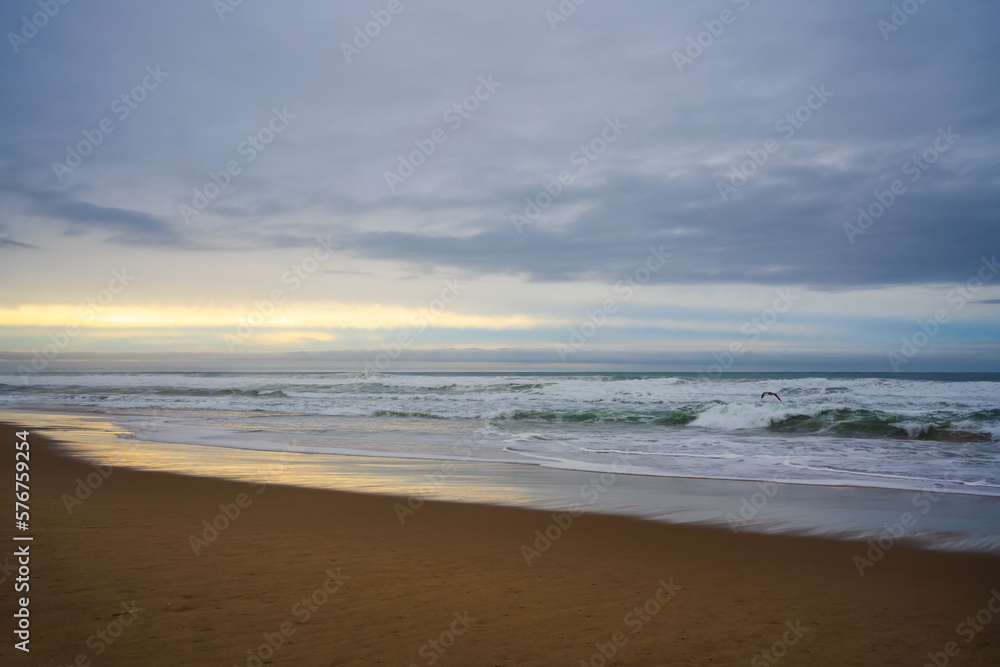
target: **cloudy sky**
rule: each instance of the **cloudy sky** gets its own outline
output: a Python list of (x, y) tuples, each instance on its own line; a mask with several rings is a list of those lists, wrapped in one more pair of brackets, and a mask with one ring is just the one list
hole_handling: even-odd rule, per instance
[(935, 2), (742, 0), (684, 2), (371, 0), (351, 3), (182, 0), (169, 3), (6, 1), (2, 7), (0, 144), (0, 358), (9, 366), (31, 359), (51, 370), (81, 359), (252, 363), (264, 359), (297, 360), (312, 367), (358, 367), (377, 358), (393, 366), (580, 369), (613, 366), (662, 370), (1000, 370), (1000, 162), (1000, 5), (991, 1)]

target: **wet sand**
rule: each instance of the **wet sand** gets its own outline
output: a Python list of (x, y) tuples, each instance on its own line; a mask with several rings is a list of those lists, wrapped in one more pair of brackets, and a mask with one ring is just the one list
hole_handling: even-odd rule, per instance
[[(99, 468), (63, 454), (59, 446), (31, 432), (31, 500), (30, 543), (30, 655), (15, 650), (12, 631), (17, 579), (13, 520), (4, 523), (3, 613), (9, 628), (0, 650), (2, 664), (239, 665), (274, 664), (303, 665), (738, 665), (924, 665), (934, 653), (939, 664), (994, 665), (1000, 661), (1000, 613), (1000, 561), (997, 556), (930, 552), (896, 543), (860, 575), (855, 558), (870, 549), (865, 543), (757, 534), (592, 514), (575, 517), (528, 509), (430, 501), (411, 512), (399, 497), (240, 482), (121, 468)], [(3, 506), (14, 509), (14, 428), (3, 428)]]

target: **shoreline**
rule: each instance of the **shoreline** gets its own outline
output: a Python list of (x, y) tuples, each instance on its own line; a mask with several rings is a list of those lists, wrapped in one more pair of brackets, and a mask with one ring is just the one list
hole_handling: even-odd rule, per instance
[[(106, 660), (128, 664), (258, 664), (331, 665), (405, 664), (470, 665), (601, 664), (602, 652), (614, 654), (609, 664), (744, 664), (781, 650), (784, 664), (922, 664), (953, 641), (960, 642), (964, 665), (992, 665), (1000, 645), (1000, 621), (985, 626), (967, 645), (955, 629), (968, 614), (986, 606), (1000, 582), (1000, 557), (923, 551), (898, 543), (860, 576), (852, 559), (865, 551), (865, 544), (820, 538), (765, 535), (588, 513), (568, 524), (556, 512), (428, 500), (401, 524), (393, 507), (401, 497), (242, 482), (116, 467), (103, 469), (70, 456), (64, 448), (34, 432), (29, 435), (32, 451), (32, 660), (71, 665), (79, 657), (93, 665)], [(93, 474), (103, 481), (69, 512), (62, 497)], [(5, 664), (32, 664), (7, 640), (0, 649)], [(9, 450), (2, 464), (5, 476), (14, 465)], [(4, 427), (3, 438), (13, 440), (13, 428)]]
[(907, 542), (926, 549), (1000, 554), (999, 497), (929, 489), (921, 490), (714, 479), (591, 472), (519, 462), (383, 457), (335, 454), (311, 454), (159, 442), (118, 437), (129, 432), (112, 424), (108, 415), (58, 412), (46, 415), (6, 412), (0, 419), (34, 420), (41, 430), (58, 433), (65, 450), (89, 462), (249, 482), (279, 483), (294, 486), (405, 497), (404, 509), (431, 500), (532, 508), (547, 511), (602, 514), (654, 520), (672, 524), (704, 525), (739, 532), (820, 536), (843, 540), (885, 540)]
[[(47, 415), (72, 419), (77, 417), (108, 422), (116, 433), (125, 429), (144, 434), (134, 438), (155, 445), (160, 444), (231, 449), (249, 452), (312, 454), (333, 457), (356, 457), (377, 460), (384, 459), (438, 462), (470, 461), (474, 463), (534, 466), (580, 473), (612, 473), (631, 476), (713, 482), (754, 483), (770, 483), (821, 488), (851, 488), (893, 492), (929, 492), (1000, 499), (1000, 492), (991, 492), (985, 489), (999, 487), (952, 481), (933, 481), (879, 474), (873, 476), (883, 482), (868, 482), (863, 479), (842, 480), (765, 476), (710, 476), (676, 473), (629, 464), (627, 470), (612, 469), (616, 464), (589, 463), (529, 454), (527, 458), (471, 458), (450, 454), (415, 454), (411, 452), (384, 451), (310, 445), (292, 445), (282, 442), (265, 440), (266, 446), (250, 446), (237, 442), (243, 434), (230, 429), (171, 424), (166, 430), (142, 409), (132, 412), (129, 408), (118, 410), (99, 409), (85, 406), (57, 406), (26, 405), (0, 409), (0, 422), (7, 415)], [(914, 484), (893, 486), (886, 483), (893, 479), (909, 479)], [(508, 447), (502, 451), (524, 454)], [(348, 417), (345, 419), (366, 419), (362, 417)], [(161, 418), (163, 414), (156, 412), (156, 418)], [(183, 416), (188, 411), (178, 410)]]

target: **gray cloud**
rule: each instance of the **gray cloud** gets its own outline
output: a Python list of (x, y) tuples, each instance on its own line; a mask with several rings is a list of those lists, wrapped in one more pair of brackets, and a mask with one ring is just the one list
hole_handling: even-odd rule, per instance
[[(0, 61), (11, 94), (0, 101), (0, 144), (13, 149), (0, 168), (21, 192), (0, 191), (0, 197), (27, 197), (30, 206), (10, 209), (11, 230), (20, 217), (44, 218), (73, 233), (96, 231), (114, 244), (226, 249), (308, 247), (318, 235), (334, 233), (343, 250), (364, 258), (396, 261), (417, 270), (442, 265), (480, 274), (518, 274), (536, 281), (588, 279), (615, 281), (645, 258), (648, 246), (664, 246), (674, 257), (655, 282), (799, 283), (825, 290), (963, 281), (1000, 245), (998, 159), (1000, 7), (984, 0), (952, 5), (928, 3), (885, 41), (876, 23), (891, 13), (891, 3), (845, 2), (586, 3), (553, 31), (543, 13), (559, 3), (518, 1), (486, 6), (442, 0), (409, 4), (347, 64), (340, 46), (382, 6), (243, 4), (220, 21), (210, 3), (187, 0), (135, 10), (131, 3), (106, 0), (79, 12), (67, 7), (21, 49)], [(605, 119), (620, 116), (630, 127), (558, 196), (537, 222), (518, 234), (509, 219), (563, 170), (574, 169), (573, 152), (600, 135)], [(116, 127), (62, 185), (50, 166), (106, 116)], [(232, 160), (241, 170), (189, 227), (176, 210)], [(439, 127), (448, 137), (393, 194), (383, 176)], [(844, 228), (897, 178), (908, 188), (852, 245)], [(772, 137), (780, 149), (725, 203), (716, 186)], [(908, 181), (902, 165), (932, 145), (940, 127), (962, 135), (917, 181)], [(141, 82), (145, 66), (160, 66), (170, 75), (123, 119), (111, 105)], [(679, 73), (674, 59), (725, 8), (736, 19)], [(492, 75), (501, 86), (456, 128), (445, 121), (445, 111), (475, 92), (479, 77)], [(240, 146), (265, 128), (273, 109), (286, 107), (297, 117), (250, 161)], [(787, 138), (776, 123), (803, 106), (815, 86), (825, 86), (833, 95)], [(36, 5), (20, 1), (0, 8), (0, 24), (12, 28)]]
[[(561, 373), (615, 369), (636, 372), (682, 372), (703, 373), (713, 359), (706, 353), (592, 352), (582, 350), (570, 363), (562, 363), (552, 348), (510, 348), (493, 350), (440, 348), (424, 350), (408, 350), (393, 365), (392, 372), (429, 371), (507, 370), (513, 366), (530, 366), (533, 370)], [(380, 351), (355, 349), (324, 352), (304, 352), (248, 355), (244, 354), (223, 355), (206, 353), (133, 353), (124, 357), (115, 354), (89, 353), (65, 354), (52, 362), (51, 371), (123, 371), (166, 370), (195, 372), (214, 371), (331, 371), (362, 372), (367, 361)], [(830, 372), (868, 372), (884, 374), (887, 368), (885, 354), (863, 353), (755, 353), (752, 358), (744, 358), (734, 372), (745, 373), (785, 371)], [(977, 346), (965, 352), (928, 352), (917, 357), (904, 373), (957, 372), (980, 372), (1000, 365), (1000, 351), (994, 347)], [(18, 367), (31, 359), (31, 354), (0, 352), (0, 372), (16, 372)], [(716, 376), (706, 375), (706, 381)]]
[(6, 232), (0, 232), (0, 248), (5, 248), (12, 249), (10, 248), (27, 249), (38, 249), (38, 247), (31, 244), (20, 242), (12, 238), (10, 234)]
[(0, 190), (19, 196), (28, 201), (27, 214), (66, 224), (66, 233), (72, 235), (97, 230), (107, 233), (106, 241), (126, 245), (190, 247), (189, 243), (165, 220), (143, 212), (119, 208), (101, 206), (75, 199), (69, 194), (52, 190), (33, 191), (27, 188), (5, 185)]

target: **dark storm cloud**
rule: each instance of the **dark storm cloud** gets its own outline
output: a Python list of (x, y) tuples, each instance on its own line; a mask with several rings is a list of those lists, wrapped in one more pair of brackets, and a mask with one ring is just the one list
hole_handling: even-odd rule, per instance
[(11, 249), (15, 248), (20, 249), (38, 249), (37, 246), (17, 241), (8, 233), (0, 230), (0, 248), (6, 248)]
[(52, 221), (65, 223), (66, 233), (72, 235), (97, 230), (106, 233), (106, 240), (112, 243), (137, 246), (167, 246), (190, 247), (188, 243), (163, 219), (142, 212), (118, 208), (100, 206), (74, 199), (65, 193), (50, 190), (34, 191), (28, 189), (0, 185), (0, 191), (18, 195), (28, 202), (27, 210), (33, 215)]
[(75, 201), (62, 202), (46, 201), (39, 203), (35, 210), (41, 214), (68, 222), (72, 231), (82, 231), (93, 226), (112, 232), (107, 239), (112, 242), (133, 245), (143, 245), (176, 244), (180, 238), (160, 219), (144, 213), (124, 209), (104, 207), (84, 202)]
[[(598, 187), (586, 198), (593, 206), (565, 226), (528, 225), (519, 235), (508, 218), (498, 214), (492, 227), (468, 236), (430, 235), (408, 232), (362, 232), (346, 238), (344, 244), (369, 256), (462, 267), (467, 270), (525, 274), (536, 280), (567, 280), (578, 278), (616, 279), (645, 261), (649, 247), (662, 248), (673, 255), (667, 267), (653, 276), (653, 282), (741, 282), (775, 284), (799, 283), (822, 289), (967, 280), (978, 268), (982, 255), (991, 256), (1000, 250), (1000, 233), (995, 212), (1000, 210), (1000, 196), (954, 186), (945, 198), (913, 193), (909, 202), (902, 195), (891, 210), (850, 243), (843, 224), (854, 223), (858, 213), (837, 199), (839, 173), (815, 173), (808, 193), (787, 190), (780, 185), (762, 185), (737, 203), (699, 206), (698, 194), (684, 188), (659, 187), (630, 175)], [(861, 193), (856, 201), (862, 207), (876, 199)], [(946, 175), (943, 184), (955, 182)]]
[[(618, 279), (661, 245), (674, 255), (657, 282), (803, 283), (822, 290), (965, 280), (1000, 246), (998, 160), (1000, 9), (994, 2), (926, 3), (897, 30), (886, 29), (894, 3), (856, 0), (807, 3), (759, 1), (584, 3), (562, 22), (551, 18), (559, 2), (402, 2), (402, 12), (343, 52), (386, 3), (336, 5), (243, 3), (220, 17), (211, 3), (190, 1), (147, 6), (111, 1), (65, 6), (38, 34), (0, 60), (8, 91), (0, 103), (0, 145), (12, 148), (0, 167), (31, 196), (27, 214), (75, 231), (97, 230), (111, 242), (165, 247), (294, 247), (332, 233), (346, 252), (421, 267), (448, 266), (474, 273), (517, 273), (533, 280)], [(106, 117), (115, 127), (63, 184), (50, 167)], [(575, 174), (537, 220), (518, 232), (511, 220), (564, 169)], [(189, 225), (177, 212), (232, 161), (240, 168)], [(446, 138), (392, 192), (385, 177), (438, 128)], [(578, 148), (599, 138), (608, 121), (618, 118), (628, 128), (581, 172)], [(779, 148), (724, 200), (718, 187), (772, 139)], [(250, 158), (247, 140), (262, 135), (274, 110), (286, 108), (295, 118)], [(897, 179), (906, 187), (860, 234), (845, 228), (881, 199)], [(928, 151), (949, 127), (956, 138), (913, 178), (904, 165)], [(36, 4), (16, 1), (0, 8), (0, 25), (15, 32)], [(498, 84), (462, 116), (447, 111), (476, 94), (484, 78)], [(157, 87), (133, 99), (150, 66), (168, 73)], [(116, 203), (124, 192), (143, 193), (143, 205)], [(122, 95), (134, 104), (122, 118)]]

